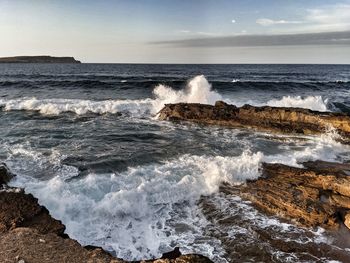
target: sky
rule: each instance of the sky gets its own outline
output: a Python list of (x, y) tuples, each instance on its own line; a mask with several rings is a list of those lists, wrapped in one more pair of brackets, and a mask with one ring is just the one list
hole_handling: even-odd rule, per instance
[(73, 56), (82, 62), (97, 63), (332, 63), (350, 64), (350, 0), (202, 0), (101, 0), (97, 1), (83, 0), (0, 0), (0, 57), (23, 55)]

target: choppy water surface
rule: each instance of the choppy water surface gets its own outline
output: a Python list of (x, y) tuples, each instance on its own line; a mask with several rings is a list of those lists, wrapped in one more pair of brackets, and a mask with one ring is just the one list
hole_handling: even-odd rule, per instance
[(165, 103), (186, 102), (214, 103), (217, 99), (240, 105), (244, 104), (300, 107), (323, 111), (349, 111), (350, 66), (284, 65), (107, 65), (101, 64), (64, 65), (38, 65), (1, 64), (0, 69), (0, 159), (8, 164), (12, 171), (18, 175), (12, 184), (26, 188), (27, 192), (33, 193), (50, 211), (53, 216), (63, 221), (69, 235), (82, 243), (100, 246), (125, 259), (138, 259), (158, 256), (178, 245), (185, 252), (204, 253), (216, 262), (256, 261), (269, 262), (302, 262), (336, 260), (340, 261), (349, 253), (346, 247), (350, 244), (340, 232), (335, 236), (321, 229), (305, 230), (260, 213), (248, 203), (237, 197), (231, 188), (218, 188), (224, 183), (238, 185), (247, 179), (258, 178), (260, 162), (279, 162), (296, 166), (300, 161), (316, 159), (342, 161), (349, 159), (350, 147), (335, 141), (336, 134), (330, 133), (318, 137), (274, 135), (245, 130), (198, 126), (193, 124), (161, 122), (154, 117)]

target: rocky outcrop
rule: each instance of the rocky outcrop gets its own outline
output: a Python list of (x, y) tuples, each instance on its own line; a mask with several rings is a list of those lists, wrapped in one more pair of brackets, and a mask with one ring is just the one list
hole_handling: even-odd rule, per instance
[(303, 163), (305, 168), (300, 168), (292, 167), (280, 164), (270, 164), (264, 163), (262, 166), (262, 175), (259, 179), (252, 181), (248, 181), (245, 186), (240, 189), (240, 196), (251, 201), (263, 211), (291, 219), (304, 226), (314, 227), (319, 226), (331, 229), (337, 229), (342, 222), (349, 227), (350, 225), (350, 178), (347, 174), (350, 169), (350, 164), (345, 164), (331, 163), (319, 161)]
[[(51, 217), (48, 210), (44, 207), (39, 205), (37, 199), (30, 194), (26, 194), (23, 189), (18, 188), (8, 187), (6, 184), (13, 176), (5, 165), (0, 165), (0, 262), (28, 262), (33, 263), (54, 262), (61, 263), (59, 262), (79, 263), (83, 262), (92, 263), (122, 263), (127, 262), (114, 257), (100, 248), (92, 246), (88, 246), (84, 247), (64, 233), (65, 227), (62, 222)], [(177, 248), (174, 252), (164, 254), (162, 258), (157, 260), (139, 261), (142, 262), (173, 263), (208, 263), (212, 262), (208, 258), (198, 255), (182, 255)]]
[(9, 182), (14, 176), (9, 170), (8, 167), (4, 164), (0, 164), (0, 189), (2, 184), (3, 185)]
[(294, 108), (272, 107), (267, 106), (261, 107), (257, 107), (246, 105), (242, 107), (238, 107), (219, 101), (214, 106), (210, 105), (182, 103), (174, 104), (167, 104), (158, 114), (159, 120), (182, 121), (189, 121), (204, 124), (209, 124), (226, 126), (231, 127), (248, 127), (263, 130), (288, 133), (315, 134), (319, 134), (330, 128), (334, 128), (341, 135), (350, 138), (350, 116), (341, 113), (321, 112), (312, 111), (307, 109)]
[(17, 56), (13, 57), (4, 57), (0, 58), (0, 63), (67, 63), (71, 64), (82, 63), (79, 61), (74, 59), (74, 57), (61, 57), (43, 56)]

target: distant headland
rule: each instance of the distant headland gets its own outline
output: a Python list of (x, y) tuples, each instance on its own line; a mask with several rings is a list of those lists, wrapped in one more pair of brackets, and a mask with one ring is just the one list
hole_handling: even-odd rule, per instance
[(15, 56), (13, 57), (4, 57), (0, 58), (0, 63), (71, 63), (69, 64), (76, 63), (82, 63), (73, 57), (63, 57), (43, 56)]

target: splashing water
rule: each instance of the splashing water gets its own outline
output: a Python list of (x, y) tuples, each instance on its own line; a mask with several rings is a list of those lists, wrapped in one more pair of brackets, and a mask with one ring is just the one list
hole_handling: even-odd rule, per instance
[(323, 112), (328, 111), (327, 105), (328, 101), (326, 98), (325, 100), (320, 96), (308, 96), (304, 98), (300, 96), (294, 96), (296, 97), (288, 96), (284, 96), (282, 99), (278, 100), (271, 100), (267, 102), (267, 105), (275, 107), (292, 107), (309, 109), (317, 111), (321, 111)]
[(267, 105), (277, 107), (290, 107), (305, 108), (317, 111), (328, 111), (327, 105), (328, 101), (320, 96), (308, 96), (304, 98), (300, 96), (285, 96), (280, 99), (271, 100), (264, 103), (252, 100), (245, 101), (229, 98), (225, 98), (216, 91), (212, 90), (212, 86), (203, 75), (199, 75), (189, 81), (187, 87), (183, 90), (175, 90), (168, 86), (160, 84), (154, 88), (153, 92), (154, 98), (150, 98), (135, 100), (108, 100), (98, 101), (75, 99), (50, 99), (24, 98), (9, 100), (0, 100), (0, 104), (5, 111), (18, 110), (28, 110), (37, 111), (44, 115), (57, 115), (63, 112), (72, 112), (76, 114), (81, 115), (88, 113), (103, 114), (109, 113), (114, 114), (120, 112), (126, 112), (133, 116), (145, 116), (154, 115), (160, 111), (165, 104), (185, 102), (183, 103), (196, 103), (209, 104), (213, 105), (216, 101), (221, 100), (240, 106), (247, 103), (256, 106), (260, 106)]

